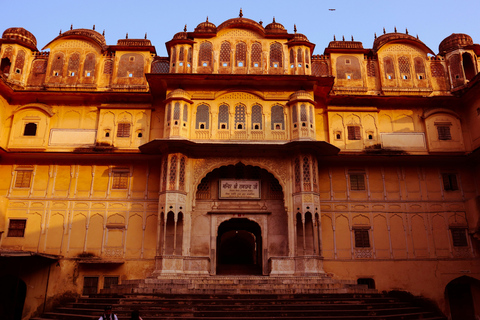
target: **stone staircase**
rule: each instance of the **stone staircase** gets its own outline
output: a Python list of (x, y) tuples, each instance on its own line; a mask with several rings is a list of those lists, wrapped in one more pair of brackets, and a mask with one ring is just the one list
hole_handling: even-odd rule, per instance
[(114, 288), (104, 289), (101, 294), (80, 298), (75, 302), (55, 308), (54, 310), (32, 320), (60, 319), (65, 320), (98, 319), (107, 305), (111, 305), (120, 320), (129, 319), (132, 310), (139, 310), (144, 320), (159, 320), (168, 319), (175, 320), (208, 319), (222, 320), (293, 319), (297, 320), (310, 319), (336, 320), (347, 319), (369, 319), (373, 320), (414, 319), (447, 320), (443, 316), (420, 305), (413, 300), (380, 293), (349, 281), (338, 281), (328, 277), (288, 277), (236, 276), (216, 277), (190, 277), (162, 278), (125, 281)]

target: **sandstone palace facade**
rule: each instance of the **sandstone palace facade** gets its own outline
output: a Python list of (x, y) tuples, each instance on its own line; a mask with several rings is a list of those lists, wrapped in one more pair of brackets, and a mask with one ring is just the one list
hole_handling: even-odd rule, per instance
[(277, 21), (265, 25), (240, 16), (215, 25), (207, 20), (193, 30), (176, 33), (166, 44), (169, 57), (159, 57), (149, 39), (120, 39), (116, 45), (107, 45), (104, 36), (93, 29), (71, 29), (60, 34), (39, 51), (34, 35), (23, 28), (6, 28), (0, 40), (0, 276), (4, 288), (20, 288), (16, 299), (2, 289), (3, 306), (24, 297), (23, 313), (26, 318), (60, 297), (93, 293), (131, 279), (252, 275), (268, 277), (322, 277), (362, 283), (378, 290), (402, 290), (431, 299), (447, 314), (462, 292), (467, 307), (480, 304), (479, 224), (480, 210), (480, 47), (466, 34), (453, 33), (441, 42), (437, 54), (407, 31), (375, 35), (372, 48), (365, 48), (361, 42), (343, 39), (331, 41), (321, 55), (313, 55), (315, 45), (295, 29), (291, 34)]

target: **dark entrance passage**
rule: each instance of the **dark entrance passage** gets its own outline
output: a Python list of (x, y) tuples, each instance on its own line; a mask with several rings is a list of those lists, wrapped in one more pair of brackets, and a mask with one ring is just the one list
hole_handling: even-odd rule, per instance
[(2, 320), (21, 320), (22, 318), (23, 309), (26, 295), (26, 284), (19, 278), (15, 276), (12, 275), (0, 277), (0, 314)]
[(262, 245), (261, 230), (258, 224), (250, 220), (243, 218), (235, 218), (224, 222), (218, 227), (217, 244), (217, 268), (216, 273), (220, 275), (224, 274), (235, 275), (245, 274), (256, 275), (262, 274), (262, 255), (261, 257)]
[(454, 320), (475, 320), (479, 314), (476, 312), (475, 307), (480, 305), (480, 281), (476, 279), (466, 276), (462, 276), (450, 282), (446, 287), (446, 293), (450, 309), (451, 319)]

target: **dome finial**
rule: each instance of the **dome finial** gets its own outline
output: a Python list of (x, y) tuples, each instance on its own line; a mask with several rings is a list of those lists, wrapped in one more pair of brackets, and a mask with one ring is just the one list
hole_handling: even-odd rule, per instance
[(297, 33), (296, 23), (295, 25), (294, 23), (294, 33)]
[(406, 33), (408, 36), (408, 28), (406, 28)]
[(185, 24), (184, 28), (184, 32), (187, 32), (187, 24)]
[(104, 29), (102, 35), (105, 36), (105, 31)]
[(95, 25), (93, 25), (93, 29), (95, 32)]
[(343, 34), (342, 37), (342, 41), (345, 41), (345, 38)]
[(336, 41), (336, 38), (334, 34), (333, 39), (333, 41)]
[(275, 18), (274, 16), (273, 19), (273, 23), (276, 23)]
[(242, 18), (243, 16), (242, 8), (240, 8), (240, 10), (239, 17)]
[(126, 34), (126, 39), (128, 39), (128, 31)]
[(383, 28), (383, 34), (385, 34), (386, 33), (385, 28), (384, 26)]
[(62, 33), (62, 30), (60, 28), (59, 35), (63, 34)]
[(374, 35), (374, 39), (377, 39), (377, 36), (375, 31)]
[(351, 37), (351, 41), (354, 41), (354, 38), (352, 34)]
[(394, 32), (397, 33), (397, 29), (395, 25), (394, 30)]
[(145, 38), (143, 39), (147, 39), (147, 31), (145, 34)]
[(71, 24), (70, 30), (73, 30), (73, 24)]
[(206, 22), (209, 22), (208, 17), (207, 15), (206, 20)]

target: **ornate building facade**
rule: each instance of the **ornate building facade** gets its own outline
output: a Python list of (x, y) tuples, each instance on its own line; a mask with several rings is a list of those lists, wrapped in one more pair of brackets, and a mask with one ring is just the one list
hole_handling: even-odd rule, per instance
[(104, 36), (94, 30), (74, 29), (61, 33), (40, 51), (33, 34), (22, 28), (7, 28), (0, 40), (0, 252), (2, 281), (13, 287), (19, 284), (25, 301), (23, 316), (27, 317), (61, 296), (87, 294), (129, 279), (249, 274), (270, 277), (295, 276), (307, 277), (328, 274), (335, 279), (358, 280), (382, 290), (403, 290), (432, 299), (447, 314), (455, 303), (454, 292), (461, 290), (475, 302), (479, 301), (480, 142), (480, 47), (466, 34), (452, 34), (440, 43), (438, 55), (416, 37), (395, 31), (375, 37), (371, 50), (356, 41), (331, 41), (322, 55), (312, 55), (315, 47), (303, 33), (290, 33), (276, 20), (266, 26), (241, 16), (216, 25), (206, 20), (189, 33), (185, 28), (166, 43), (168, 57), (160, 57), (148, 39), (120, 39), (116, 45), (107, 45)]

